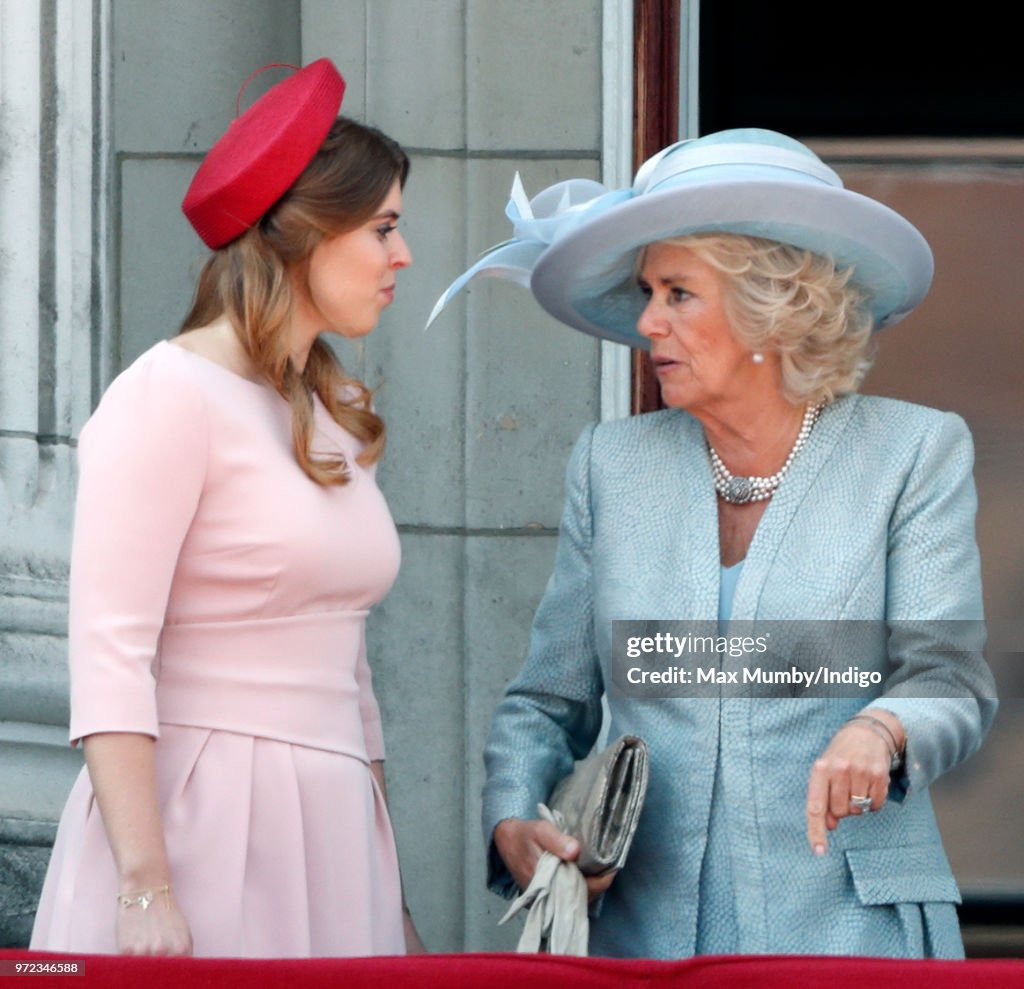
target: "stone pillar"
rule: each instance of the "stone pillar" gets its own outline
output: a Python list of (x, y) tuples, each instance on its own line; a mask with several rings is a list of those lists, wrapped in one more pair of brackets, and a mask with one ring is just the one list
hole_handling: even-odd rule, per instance
[(97, 150), (103, 129), (102, 74), (95, 63), (106, 20), (107, 0), (0, 0), (0, 146), (4, 150), (0, 180), (0, 516), (4, 531), (0, 541), (0, 947), (26, 943), (59, 812), (81, 759), (68, 745), (65, 647), (67, 561), (73, 499), (75, 435), (91, 409), (97, 367), (94, 329), (103, 323), (104, 173)]

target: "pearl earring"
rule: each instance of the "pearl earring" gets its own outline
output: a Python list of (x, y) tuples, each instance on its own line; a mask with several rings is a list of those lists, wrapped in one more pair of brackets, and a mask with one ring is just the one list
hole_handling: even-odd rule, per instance
[(753, 363), (758, 364), (762, 364), (765, 358), (762, 352), (757, 351), (752, 353), (752, 359)]

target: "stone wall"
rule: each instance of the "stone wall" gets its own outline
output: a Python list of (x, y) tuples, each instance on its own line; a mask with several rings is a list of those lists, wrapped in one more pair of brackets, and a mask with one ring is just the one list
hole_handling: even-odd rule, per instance
[(415, 263), (400, 276), (396, 302), (365, 345), (343, 347), (343, 360), (378, 391), (377, 404), (390, 426), (389, 450), (379, 475), (402, 535), (403, 567), (395, 589), (371, 620), (369, 639), (389, 747), (389, 791), (410, 905), (428, 944), (436, 950), (509, 948), (517, 932), (494, 927), (505, 907), (484, 888), (484, 853), (478, 820), (483, 744), (494, 705), (524, 656), (530, 621), (552, 564), (565, 461), (581, 427), (599, 416), (600, 347), (541, 315), (527, 294), (505, 283), (477, 283), (424, 334), (421, 326), (446, 283), (488, 247), (510, 236), (504, 208), (517, 169), (530, 193), (569, 176), (601, 177), (602, 8), (599, 0), (481, 2), (477, 0), (428, 0), (411, 5), (400, 0), (319, 0), (304, 4), (303, 57), (332, 56), (349, 83), (343, 110), (388, 132), (410, 150), (412, 161), (403, 220)]

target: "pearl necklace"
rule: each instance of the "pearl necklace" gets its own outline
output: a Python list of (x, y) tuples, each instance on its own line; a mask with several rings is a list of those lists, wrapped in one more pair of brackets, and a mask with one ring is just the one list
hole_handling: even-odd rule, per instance
[(815, 406), (808, 406), (805, 411), (800, 429), (794, 444), (785, 462), (778, 472), (768, 476), (733, 476), (709, 442), (708, 445), (715, 490), (729, 504), (743, 504), (766, 500), (774, 494), (795, 459), (806, 443), (823, 407), (823, 403)]

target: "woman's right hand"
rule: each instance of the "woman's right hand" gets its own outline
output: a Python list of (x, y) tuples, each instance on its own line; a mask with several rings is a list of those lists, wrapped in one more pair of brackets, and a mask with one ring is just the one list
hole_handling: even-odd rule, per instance
[[(539, 858), (544, 851), (548, 851), (565, 861), (573, 861), (578, 857), (580, 850), (579, 842), (571, 836), (564, 833), (547, 821), (509, 818), (500, 822), (494, 829), (493, 838), (496, 848), (517, 885), (525, 890), (531, 880)], [(592, 900), (606, 891), (615, 879), (616, 871), (611, 871), (602, 875), (586, 877), (588, 899)]]
[(155, 891), (152, 900), (145, 909), (138, 902), (126, 907), (118, 902), (116, 927), (117, 949), (120, 954), (135, 955), (190, 956), (193, 952), (192, 938), (188, 924), (176, 901), (172, 889), (165, 892)]

